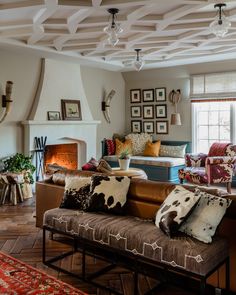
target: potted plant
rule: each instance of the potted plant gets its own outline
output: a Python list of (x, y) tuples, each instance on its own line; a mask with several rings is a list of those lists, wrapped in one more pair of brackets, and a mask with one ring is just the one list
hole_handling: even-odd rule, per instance
[(22, 193), (24, 198), (27, 198), (32, 197), (32, 189), (31, 184), (35, 183), (34, 182), (33, 174), (35, 170), (35, 166), (32, 163), (32, 157), (30, 156), (25, 156), (24, 154), (18, 153), (13, 156), (3, 161), (3, 172), (21, 173), (23, 174), (24, 182), (21, 186)]
[(129, 151), (128, 150), (124, 150), (119, 156), (119, 160), (118, 158), (120, 169), (123, 170), (127, 170), (129, 169), (130, 159)]

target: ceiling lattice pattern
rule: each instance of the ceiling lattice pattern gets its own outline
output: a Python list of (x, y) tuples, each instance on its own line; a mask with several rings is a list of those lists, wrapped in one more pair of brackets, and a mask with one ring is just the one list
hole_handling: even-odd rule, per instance
[[(90, 61), (98, 62), (104, 65), (109, 64), (118, 69), (129, 69), (130, 63), (135, 57), (135, 48), (142, 48), (142, 55), (146, 63), (146, 68), (170, 61), (174, 64), (180, 61), (196, 61), (203, 57), (209, 59), (213, 56), (219, 59), (224, 55), (233, 55), (236, 51), (236, 1), (224, 1), (227, 5), (225, 13), (231, 22), (230, 32), (224, 38), (219, 39), (209, 32), (209, 25), (217, 14), (214, 5), (218, 1), (203, 0), (84, 0), (0, 0), (0, 43), (25, 46), (31, 47), (50, 52), (54, 52)], [(116, 8), (120, 9), (117, 19), (123, 29), (119, 42), (114, 48), (106, 42), (107, 36), (103, 31), (109, 20), (108, 8)]]

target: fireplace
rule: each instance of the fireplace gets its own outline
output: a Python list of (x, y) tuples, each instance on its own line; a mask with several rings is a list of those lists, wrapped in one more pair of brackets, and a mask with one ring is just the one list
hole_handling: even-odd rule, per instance
[(57, 164), (57, 165), (65, 167), (69, 169), (78, 169), (78, 144), (74, 143), (68, 143), (63, 144), (58, 144), (46, 145), (44, 155), (44, 165), (46, 169), (48, 164)]

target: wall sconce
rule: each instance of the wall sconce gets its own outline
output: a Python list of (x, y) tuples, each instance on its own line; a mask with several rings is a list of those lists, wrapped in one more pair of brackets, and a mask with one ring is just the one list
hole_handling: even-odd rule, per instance
[(104, 116), (107, 122), (109, 123), (111, 122), (110, 117), (110, 106), (111, 100), (115, 94), (116, 93), (115, 90), (111, 90), (109, 94), (105, 97), (104, 98), (101, 105)]
[(1, 117), (0, 122), (1, 123), (3, 122), (10, 111), (11, 109), (11, 104), (13, 101), (11, 100), (11, 96), (12, 92), (13, 82), (11, 81), (7, 81), (6, 84), (6, 88), (5, 93), (7, 94), (3, 95), (2, 96), (2, 103), (3, 113)]
[(182, 125), (181, 120), (180, 112), (179, 114), (177, 111), (177, 105), (179, 102), (181, 98), (181, 93), (180, 89), (177, 89), (177, 91), (173, 90), (169, 93), (169, 101), (174, 105), (175, 109), (175, 113), (172, 113), (171, 116), (171, 125)]

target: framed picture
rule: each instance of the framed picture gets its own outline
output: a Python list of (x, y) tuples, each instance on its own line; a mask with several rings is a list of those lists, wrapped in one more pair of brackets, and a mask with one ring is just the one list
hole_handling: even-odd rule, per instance
[(159, 104), (161, 105), (156, 105), (156, 118), (167, 118), (167, 105), (165, 104)]
[(54, 121), (61, 120), (61, 117), (60, 112), (56, 111), (49, 111), (47, 112), (48, 120), (50, 120)]
[(131, 132), (134, 133), (141, 133), (142, 131), (142, 122), (141, 120), (139, 121), (140, 120), (134, 121), (135, 120), (131, 121)]
[(78, 100), (61, 100), (62, 112), (62, 116), (63, 120), (82, 120), (81, 112), (80, 101)]
[(154, 122), (152, 121), (146, 121), (144, 122), (143, 123), (143, 132), (146, 133), (154, 133)]
[(168, 121), (156, 121), (156, 133), (159, 134), (168, 134)]
[(166, 88), (155, 88), (156, 96), (156, 101), (166, 101)]
[(133, 103), (140, 103), (141, 101), (141, 89), (133, 89), (131, 90), (130, 91), (130, 102)]
[(142, 116), (141, 106), (131, 106), (131, 118), (141, 118)]
[(153, 102), (154, 100), (154, 89), (144, 89), (143, 92), (143, 102)]
[(144, 105), (143, 108), (143, 118), (146, 119), (153, 119), (154, 117), (154, 106), (152, 105)]

